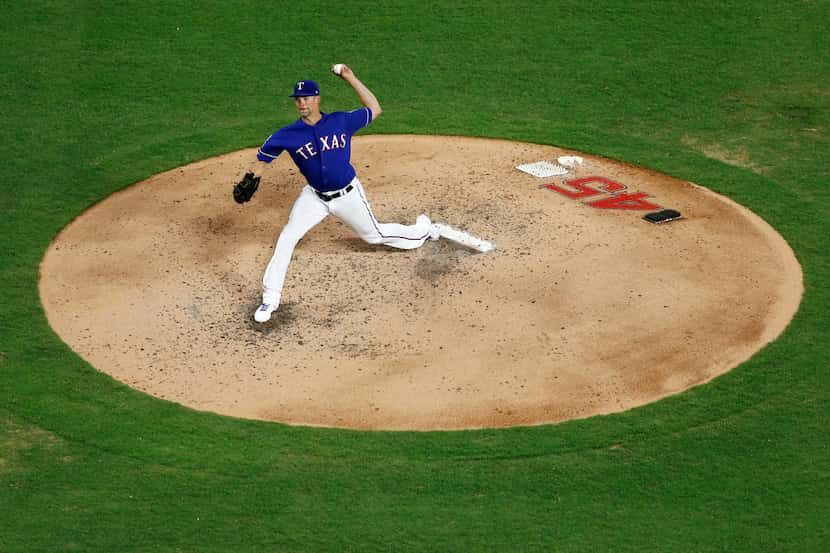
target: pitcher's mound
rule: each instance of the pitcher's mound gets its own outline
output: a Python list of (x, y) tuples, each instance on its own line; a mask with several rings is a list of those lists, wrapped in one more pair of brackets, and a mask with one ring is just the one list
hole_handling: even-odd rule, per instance
[[(364, 244), (332, 216), (311, 231), (299, 245), (289, 271), (282, 305), (270, 322), (260, 326), (251, 319), (259, 301), (261, 275), (303, 180), (286, 155), (273, 162), (252, 202), (239, 207), (231, 198), (232, 183), (240, 178), (256, 150), (235, 152), (160, 174), (112, 196), (85, 212), (59, 235), (42, 262), (41, 296), (51, 325), (69, 345), (96, 368), (139, 390), (192, 407), (235, 416), (298, 424), (371, 429), (454, 429), (538, 424), (625, 410), (704, 382), (744, 361), (782, 331), (797, 309), (802, 291), (801, 270), (786, 242), (755, 214), (706, 189), (640, 168), (548, 146), (472, 138), (412, 136), (364, 136), (353, 142), (353, 162), (379, 221), (412, 223), (421, 212), (493, 242), (496, 249), (484, 255), (443, 240), (407, 252)], [(576, 154), (585, 160), (562, 175), (538, 178), (515, 167)], [(659, 207), (680, 211), (682, 218), (660, 225), (641, 218)]]

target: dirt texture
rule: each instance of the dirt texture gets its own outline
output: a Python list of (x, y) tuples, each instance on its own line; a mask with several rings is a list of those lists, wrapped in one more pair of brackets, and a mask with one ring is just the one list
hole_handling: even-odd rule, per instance
[[(706, 382), (736, 366), (779, 335), (797, 310), (803, 290), (801, 268), (783, 238), (752, 212), (702, 187), (642, 168), (549, 146), (475, 138), (372, 134), (354, 139), (352, 160), (379, 220), (412, 224), (421, 212), (493, 242), (497, 249), (484, 255), (442, 239), (409, 252), (365, 244), (332, 216), (315, 228), (299, 243), (287, 277), (282, 305), (269, 323), (257, 324), (251, 318), (260, 301), (260, 281), (277, 237), (304, 182), (286, 154), (271, 164), (253, 201), (239, 207), (230, 193), (256, 150), (239, 151), (165, 172), (110, 196), (82, 214), (59, 234), (42, 259), (40, 293), (49, 322), (62, 339), (91, 365), (138, 390), (200, 410), (293, 424), (372, 429), (454, 429), (542, 424), (626, 410)], [(613, 195), (643, 193), (638, 199), (682, 212), (683, 219), (659, 225), (644, 222), (635, 202), (602, 203)], [(561, 157), (580, 154), (585, 162), (564, 176), (540, 178), (516, 170), (516, 165)], [(573, 179), (598, 176), (608, 179), (574, 187)], [(572, 194), (545, 187), (550, 183)]]

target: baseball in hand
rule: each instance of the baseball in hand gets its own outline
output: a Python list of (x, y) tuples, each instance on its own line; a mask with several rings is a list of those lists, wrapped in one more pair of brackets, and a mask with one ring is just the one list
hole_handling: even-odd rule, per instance
[(340, 76), (343, 69), (344, 65), (345, 64), (339, 63), (338, 64), (334, 64), (331, 69), (332, 72), (336, 75)]

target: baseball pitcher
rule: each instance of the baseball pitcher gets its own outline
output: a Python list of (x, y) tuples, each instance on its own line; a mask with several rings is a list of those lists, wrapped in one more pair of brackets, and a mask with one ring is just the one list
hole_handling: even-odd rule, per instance
[(351, 85), (364, 107), (352, 111), (324, 113), (320, 111), (320, 90), (317, 83), (311, 80), (300, 80), (294, 86), (292, 97), (300, 117), (293, 123), (274, 132), (258, 150), (257, 157), (241, 181), (235, 185), (233, 195), (237, 204), (249, 201), (258, 187), (262, 170), (283, 151), (287, 151), (308, 183), (301, 191), (293, 206), (287, 223), (280, 234), (272, 257), (265, 271), (262, 286), (262, 303), (253, 316), (259, 324), (268, 321), (279, 306), (286, 273), (296, 245), (302, 237), (328, 215), (333, 214), (354, 230), (360, 238), (371, 244), (382, 244), (401, 249), (419, 248), (429, 239), (438, 240), (442, 227), (433, 223), (427, 215), (419, 215), (414, 225), (379, 223), (373, 214), (364, 190), (350, 162), (351, 137), (381, 115), (382, 110), (376, 97), (356, 76), (348, 66), (339, 63), (332, 67), (333, 72)]

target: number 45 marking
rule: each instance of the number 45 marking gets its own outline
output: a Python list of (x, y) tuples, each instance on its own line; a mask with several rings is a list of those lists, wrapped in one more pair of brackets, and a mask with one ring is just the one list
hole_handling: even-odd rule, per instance
[[(584, 198), (611, 192), (611, 197), (584, 203), (593, 207), (601, 209), (650, 210), (657, 209), (661, 206), (644, 200), (650, 196), (646, 192), (626, 193), (619, 193), (627, 188), (625, 185), (601, 176), (591, 176), (582, 178), (565, 181), (564, 186), (553, 184), (546, 185), (545, 188), (552, 190), (572, 199)], [(587, 183), (598, 183), (597, 188), (589, 187)]]

